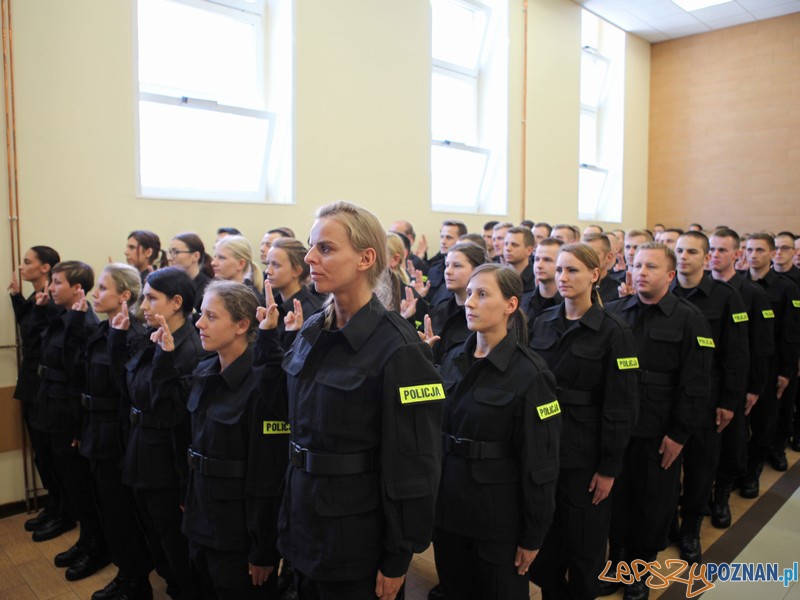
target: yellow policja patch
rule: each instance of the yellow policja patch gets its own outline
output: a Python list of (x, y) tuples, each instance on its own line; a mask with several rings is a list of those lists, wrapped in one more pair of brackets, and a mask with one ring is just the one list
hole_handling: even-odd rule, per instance
[(434, 384), (427, 384), (398, 388), (400, 400), (402, 404), (409, 404), (421, 402), (435, 401), (444, 400), (445, 396), (443, 385), (439, 382)]
[(697, 337), (698, 344), (702, 347), (715, 348), (715, 344), (713, 338)]
[(561, 413), (559, 402), (555, 399), (553, 402), (535, 407), (540, 419), (543, 420), (559, 414)]
[(774, 314), (773, 310), (764, 310), (763, 309), (762, 314), (765, 319), (770, 319), (774, 318)]
[(629, 357), (627, 358), (618, 358), (617, 363), (619, 370), (623, 370), (634, 369), (639, 368), (638, 357)]
[(290, 427), (289, 423), (281, 421), (263, 421), (263, 435), (282, 434), (290, 434)]
[(748, 315), (745, 311), (741, 313), (736, 313), (732, 315), (733, 321), (736, 323), (746, 322), (749, 320)]

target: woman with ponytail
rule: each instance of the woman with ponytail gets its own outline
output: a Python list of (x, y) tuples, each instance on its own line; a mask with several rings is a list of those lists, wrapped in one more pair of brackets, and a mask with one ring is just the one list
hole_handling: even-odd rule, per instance
[(526, 320), (519, 307), (523, 288), (521, 277), (511, 268), (492, 263), (475, 268), (466, 287), (465, 309), (470, 335), (462, 346), (451, 349), (442, 362), (441, 373), (446, 389), (443, 422), (444, 455), (434, 531), (434, 548), (436, 565), (445, 598), (473, 598), (504, 600), (527, 599), (529, 595), (528, 570), (542, 543), (553, 513), (558, 461), (560, 421), (555, 382), (545, 363), (525, 346)]
[(247, 239), (239, 235), (229, 235), (217, 241), (214, 257), (211, 263), (216, 278), (245, 284), (256, 292), (263, 302), (262, 296), (263, 276), (258, 266), (254, 264), (252, 257), (252, 247)]
[(213, 259), (206, 253), (204, 243), (196, 233), (187, 232), (176, 235), (171, 241), (167, 251), (169, 258), (169, 265), (183, 269), (190, 277), (195, 289), (195, 300), (194, 305), (195, 313), (199, 316), (201, 306), (205, 289), (215, 275), (211, 263)]
[(564, 302), (541, 313), (534, 322), (530, 347), (544, 358), (557, 379), (562, 416), (560, 463), (555, 518), (531, 572), (531, 580), (542, 588), (542, 598), (593, 599), (599, 595), (599, 576), (602, 571), (610, 522), (611, 503), (608, 497), (621, 467), (622, 457), (629, 438), (638, 401), (636, 370), (638, 366), (633, 336), (621, 320), (603, 310), (596, 287), (600, 274), (599, 256), (591, 246), (582, 243), (563, 246), (557, 258), (556, 281)]

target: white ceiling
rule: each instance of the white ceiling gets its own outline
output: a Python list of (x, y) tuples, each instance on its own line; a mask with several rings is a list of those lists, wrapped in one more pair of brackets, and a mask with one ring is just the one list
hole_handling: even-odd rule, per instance
[(653, 43), (784, 15), (800, 11), (800, 0), (735, 0), (722, 4), (691, 12), (685, 11), (670, 0), (575, 0), (583, 7), (626, 31)]

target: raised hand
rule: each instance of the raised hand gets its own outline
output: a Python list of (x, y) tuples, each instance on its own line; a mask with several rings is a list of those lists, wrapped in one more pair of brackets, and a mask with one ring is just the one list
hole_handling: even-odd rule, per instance
[(430, 289), (430, 281), (424, 281), (424, 277), (421, 270), (414, 270), (413, 273), (414, 275), (412, 284), (414, 288), (421, 297), (426, 297)]
[(18, 276), (18, 271), (14, 270), (12, 273), (12, 277), (7, 289), (8, 292), (13, 295), (20, 294), (21, 292), (21, 285)]
[(287, 331), (299, 331), (301, 328), (304, 320), (302, 306), (301, 302), (296, 297), (293, 301), (293, 310), (288, 313), (284, 319), (285, 329)]
[(277, 304), (275, 302), (270, 283), (265, 281), (264, 287), (266, 303), (266, 307), (259, 306), (257, 309), (256, 317), (259, 322), (259, 329), (264, 330), (274, 329), (277, 327), (279, 315)]
[(50, 301), (50, 297), (47, 291), (43, 291), (41, 292), (37, 292), (35, 297), (35, 301), (36, 305), (41, 306), (47, 306)]
[(155, 317), (159, 324), (159, 328), (151, 334), (151, 341), (158, 344), (164, 352), (171, 352), (175, 350), (174, 339), (164, 316), (156, 313)]
[(626, 271), (625, 282), (620, 284), (618, 287), (618, 294), (620, 298), (632, 295), (636, 292), (633, 287), (632, 276), (631, 271)]
[(121, 311), (114, 316), (111, 322), (111, 326), (113, 329), (124, 330), (128, 330), (130, 326), (130, 320), (128, 308), (128, 305), (125, 301), (121, 306)]
[(430, 315), (425, 315), (424, 320), (424, 332), (418, 332), (421, 339), (423, 341), (432, 347), (435, 343), (441, 339), (440, 336), (435, 335), (433, 331), (432, 326)]
[(417, 305), (417, 298), (414, 296), (412, 288), (407, 286), (405, 289), (405, 299), (402, 299), (400, 303), (400, 314), (406, 319), (410, 318), (416, 313)]
[(85, 291), (82, 289), (78, 289), (78, 301), (71, 306), (72, 310), (83, 312), (87, 312), (88, 306)]
[(418, 237), (417, 249), (413, 253), (420, 258), (424, 258), (425, 255), (428, 249), (428, 244), (426, 236), (423, 234)]

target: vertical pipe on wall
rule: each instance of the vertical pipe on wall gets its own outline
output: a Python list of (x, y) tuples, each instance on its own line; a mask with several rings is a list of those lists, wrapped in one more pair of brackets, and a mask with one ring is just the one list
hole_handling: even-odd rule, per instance
[(528, 0), (524, 0), (523, 5), (523, 71), (522, 118), (521, 122), (522, 130), (522, 137), (521, 160), (522, 164), (521, 175), (521, 210), (520, 221), (527, 219), (526, 212), (526, 159), (527, 143), (526, 139), (527, 129), (527, 87), (528, 83), (527, 70), (528, 48)]
[[(18, 179), (16, 144), (16, 133), (13, 58), (12, 17), (11, 0), (0, 0), (0, 9), (2, 24), (2, 42), (4, 97), (8, 192), (8, 215), (10, 232), (11, 258), (12, 271), (17, 269), (21, 261)], [(35, 468), (28, 443), (26, 428), (22, 419), (20, 419), (22, 445), (23, 467), (26, 506), (29, 511), (37, 509), (38, 491)], [(19, 337), (19, 330), (15, 326), (16, 357), (18, 370), (21, 362), (21, 341)]]

